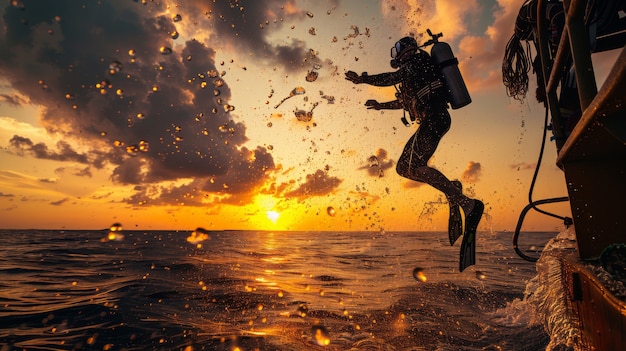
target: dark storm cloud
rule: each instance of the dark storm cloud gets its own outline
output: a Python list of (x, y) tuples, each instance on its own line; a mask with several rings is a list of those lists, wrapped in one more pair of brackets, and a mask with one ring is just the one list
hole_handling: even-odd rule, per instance
[[(233, 116), (228, 104), (231, 96), (227, 82), (220, 77), (211, 43), (201, 43), (195, 40), (178, 42), (171, 37), (177, 23), (168, 15), (154, 15), (163, 11), (159, 4), (121, 1), (91, 2), (59, 1), (26, 2), (24, 6), (7, 6), (2, 19), (5, 31), (0, 37), (0, 47), (11, 49), (0, 51), (0, 73), (19, 93), (31, 102), (45, 107), (40, 120), (48, 131), (61, 133), (73, 138), (91, 142), (95, 150), (79, 153), (66, 141), (58, 143), (55, 149), (19, 136), (10, 139), (13, 153), (46, 159), (77, 162), (100, 168), (107, 162), (115, 167), (111, 176), (114, 181), (123, 184), (137, 184), (186, 178), (198, 178), (203, 192), (224, 192), (216, 184), (227, 184), (230, 194), (247, 194), (264, 181), (274, 166), (273, 158), (263, 146), (251, 151), (241, 146), (247, 141), (245, 125), (234, 120), (246, 116)], [(259, 13), (251, 10), (262, 5), (252, 2), (243, 14), (230, 8), (229, 2), (221, 1), (215, 7), (212, 19), (204, 18), (225, 34), (234, 22), (242, 32), (233, 33), (251, 48), (256, 39), (264, 43), (263, 34), (257, 34)], [(165, 189), (164, 195), (177, 193), (176, 189)], [(261, 2), (273, 7), (278, 2)], [(224, 14), (222, 20), (216, 16), (217, 12)]]
[(303, 183), (295, 190), (285, 193), (284, 196), (288, 198), (293, 197), (302, 200), (312, 196), (321, 196), (333, 193), (342, 181), (342, 180), (336, 177), (329, 176), (327, 173), (322, 170), (318, 170), (313, 174), (308, 174), (304, 183)]
[[(288, 71), (298, 71), (303, 69), (305, 62), (312, 63), (321, 63), (320, 59), (311, 54), (311, 49), (314, 53), (316, 48), (308, 48), (296, 40), (287, 44), (273, 45), (267, 41), (267, 36), (275, 29), (296, 22), (300, 25), (307, 25), (306, 20), (315, 23), (315, 18), (308, 17), (306, 9), (297, 8), (295, 0), (272, 0), (266, 1), (250, 0), (209, 2), (201, 0), (183, 2), (180, 6), (188, 13), (197, 15), (192, 19), (198, 23), (208, 23), (215, 32), (215, 37), (222, 41), (226, 42), (254, 55), (258, 59), (271, 65), (277, 65)], [(330, 7), (334, 6), (335, 1), (331, 1)], [(208, 17), (211, 21), (207, 22)]]
[(265, 148), (259, 147), (255, 150), (249, 150), (243, 147), (239, 153), (239, 157), (233, 160), (226, 173), (220, 176), (207, 178), (196, 178), (191, 183), (180, 186), (162, 187), (152, 186), (136, 187), (136, 193), (124, 201), (131, 204), (146, 203), (154, 205), (179, 204), (189, 206), (203, 206), (208, 203), (215, 204), (227, 204), (242, 205), (250, 202), (257, 193), (257, 189), (261, 188), (264, 184), (268, 175), (268, 170), (274, 168), (272, 156), (266, 153)]

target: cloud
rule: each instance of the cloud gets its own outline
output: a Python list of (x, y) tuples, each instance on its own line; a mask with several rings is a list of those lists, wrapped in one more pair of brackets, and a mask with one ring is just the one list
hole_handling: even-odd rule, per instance
[(288, 192), (284, 194), (284, 197), (289, 198), (296, 198), (300, 201), (312, 196), (321, 196), (333, 193), (342, 181), (342, 180), (336, 177), (332, 177), (322, 170), (318, 170), (313, 174), (308, 174), (304, 183), (301, 184), (297, 189)]
[(534, 170), (536, 166), (536, 163), (528, 163), (522, 162), (520, 163), (511, 164), (508, 166), (512, 169), (517, 170)]
[[(262, 191), (275, 167), (271, 156), (263, 146), (251, 151), (243, 146), (238, 156), (232, 163), (224, 174), (208, 178), (195, 178), (184, 185), (161, 185), (157, 184), (135, 187), (136, 193), (124, 201), (131, 204), (166, 205), (176, 204), (190, 206), (205, 206), (209, 204), (230, 204), (241, 205), (251, 202), (256, 194)], [(125, 174), (116, 173), (114, 176), (127, 177)], [(136, 171), (130, 170), (129, 175), (135, 175)], [(131, 167), (141, 167), (140, 163)]]
[[(212, 31), (209, 40), (216, 42), (221, 46), (232, 46), (241, 51), (248, 52), (260, 63), (264, 62), (269, 65), (279, 66), (283, 69), (292, 72), (302, 70), (305, 62), (310, 63), (305, 66), (309, 68), (311, 63), (320, 63), (321, 59), (310, 53), (315, 49), (306, 47), (302, 42), (293, 39), (288, 42), (277, 44), (270, 43), (268, 39), (272, 32), (281, 28), (287, 23), (298, 21), (306, 21), (308, 17), (306, 10), (298, 8), (295, 0), (241, 1), (234, 4), (226, 1), (210, 2), (199, 0), (181, 2), (178, 8), (189, 16), (190, 20), (185, 22), (190, 29), (188, 23), (202, 23), (208, 25)], [(204, 25), (202, 30), (206, 31)]]
[(504, 49), (514, 30), (515, 21), (521, 5), (519, 1), (511, 0), (498, 0), (498, 4), (492, 10), (494, 21), (487, 28), (482, 36), (466, 36), (462, 38), (459, 44), (459, 51), (457, 55), (460, 61), (460, 67), (469, 90), (474, 92), (488, 90), (499, 87), (503, 89), (501, 68), (504, 54)]
[(467, 19), (479, 13), (480, 7), (476, 0), (470, 0), (461, 2), (453, 0), (397, 0), (393, 1), (386, 1), (381, 3), (383, 15), (390, 21), (401, 24), (403, 32), (407, 35), (413, 34), (418, 39), (428, 40), (426, 32), (426, 29), (430, 29), (435, 33), (443, 32), (446, 41), (455, 40), (467, 33)]
[(60, 206), (69, 201), (71, 199), (67, 198), (63, 198), (63, 199), (57, 201), (53, 201), (48, 204), (55, 206)]
[[(0, 51), (0, 73), (18, 93), (2, 96), (3, 101), (13, 104), (31, 103), (44, 106), (39, 120), (49, 133), (59, 133), (64, 138), (54, 146), (15, 134), (10, 141), (10, 151), (18, 155), (86, 165), (77, 175), (91, 176), (90, 167), (101, 169), (107, 164), (112, 165), (111, 179), (118, 184), (141, 184), (196, 179), (197, 190), (249, 202), (253, 191), (269, 180), (274, 163), (272, 155), (263, 147), (247, 148), (246, 128), (234, 106), (229, 105), (231, 94), (226, 77), (222, 77), (223, 63), (215, 63), (216, 50), (226, 45), (232, 45), (248, 51), (269, 64), (280, 65), (287, 70), (300, 70), (303, 60), (311, 59), (309, 50), (300, 41), (269, 46), (270, 30), (259, 30), (259, 24), (269, 21), (276, 27), (282, 26), (282, 16), (306, 21), (306, 12), (296, 9), (294, 1), (241, 2), (239, 7), (227, 2), (208, 3), (203, 1), (185, 2), (178, 7), (184, 20), (176, 22), (162, 4), (120, 1), (84, 4), (66, 1), (27, 3), (24, 8), (9, 5), (3, 12), (4, 33), (0, 38), (0, 46), (8, 49)], [(172, 32), (199, 25), (212, 28), (208, 41), (173, 39)], [(161, 187), (149, 197), (156, 203), (180, 197), (186, 186)], [(83, 151), (77, 144), (90, 145), (91, 149)], [(139, 190), (137, 197), (148, 195)]]
[(46, 144), (42, 143), (35, 144), (28, 138), (15, 135), (9, 141), (8, 151), (18, 155), (28, 155), (36, 158), (60, 161), (71, 161), (85, 164), (89, 163), (99, 168), (101, 168), (107, 155), (97, 150), (93, 150), (86, 153), (79, 153), (73, 149), (73, 147), (65, 141), (57, 141), (56, 150), (50, 150)]
[(467, 164), (466, 168), (463, 173), (462, 178), (465, 182), (474, 183), (478, 182), (480, 177), (482, 173), (482, 168), (480, 163), (472, 161), (471, 161)]
[(393, 160), (388, 159), (388, 152), (382, 148), (377, 150), (376, 154), (369, 157), (367, 161), (368, 165), (358, 168), (361, 170), (367, 170), (368, 175), (375, 177), (384, 177), (385, 171), (392, 168), (394, 164)]
[(4, 103), (15, 106), (20, 106), (27, 105), (29, 101), (25, 98), (22, 96), (18, 94), (0, 94), (0, 103)]

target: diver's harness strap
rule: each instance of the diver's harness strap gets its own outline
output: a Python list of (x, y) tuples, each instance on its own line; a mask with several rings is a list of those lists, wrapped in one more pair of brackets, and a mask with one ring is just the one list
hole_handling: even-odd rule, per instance
[[(444, 87), (444, 83), (440, 80), (436, 80), (431, 82), (427, 85), (420, 89), (416, 92), (416, 96), (423, 105), (429, 102), (431, 93), (435, 91)], [(416, 119), (421, 120), (421, 116), (415, 116), (413, 112), (409, 114), (411, 122), (407, 120), (405, 114), (401, 119), (401, 120), (405, 126), (410, 127), (414, 122), (415, 124)], [(401, 90), (396, 87), (397, 93), (397, 97), (401, 99)], [(406, 114), (407, 106), (402, 98), (402, 102), (405, 107), (402, 113)], [(416, 101), (411, 101), (414, 103)]]
[(427, 98), (434, 90), (444, 87), (443, 82), (439, 81), (441, 80), (438, 80), (431, 82), (426, 86), (419, 90), (418, 89), (417, 96), (418, 98), (423, 101), (428, 101), (428, 99), (424, 99), (425, 95)]

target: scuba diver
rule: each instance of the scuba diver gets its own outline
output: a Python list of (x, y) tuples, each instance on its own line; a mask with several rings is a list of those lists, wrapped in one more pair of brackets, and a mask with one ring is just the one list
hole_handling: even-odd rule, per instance
[[(479, 200), (469, 198), (463, 194), (459, 182), (450, 181), (445, 175), (438, 170), (428, 166), (428, 162), (434, 153), (441, 139), (450, 128), (451, 118), (447, 109), (451, 94), (449, 86), (440, 70), (442, 65), (437, 65), (428, 53), (420, 48), (413, 37), (403, 37), (391, 49), (391, 66), (397, 71), (372, 75), (365, 73), (360, 75), (353, 71), (345, 72), (345, 78), (355, 84), (367, 84), (375, 86), (385, 86), (398, 85), (396, 95), (397, 99), (389, 102), (379, 102), (375, 100), (367, 100), (365, 105), (369, 109), (403, 109), (408, 112), (411, 119), (420, 126), (407, 142), (397, 163), (396, 171), (401, 176), (416, 181), (426, 183), (444, 193), (450, 205), (451, 218), (455, 208), (462, 208), (465, 218), (464, 229), (454, 236), (450, 231), (450, 242), (451, 246), (462, 233), (464, 237), (461, 252), (460, 271), (475, 263), (475, 238), (476, 230), (484, 210), (484, 204)], [(434, 43), (437, 43), (436, 36), (433, 36)], [(409, 125), (405, 118), (403, 122)]]

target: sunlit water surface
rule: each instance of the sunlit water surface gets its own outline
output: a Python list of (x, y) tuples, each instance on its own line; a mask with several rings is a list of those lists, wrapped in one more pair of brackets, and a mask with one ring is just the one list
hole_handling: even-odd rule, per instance
[[(535, 274), (535, 265), (517, 258), (511, 246), (511, 235), (506, 233), (479, 233), (477, 265), (459, 273), (458, 268), (459, 242), (451, 248), (446, 233), (271, 232), (243, 231), (207, 232), (189, 240), (191, 232), (141, 231), (123, 231), (110, 238), (107, 231), (0, 231), (3, 243), (0, 253), (0, 350), (316, 350), (543, 350), (550, 340), (542, 326), (532, 322), (532, 309), (523, 302), (526, 284)], [(555, 233), (533, 233), (530, 242), (545, 243)]]

